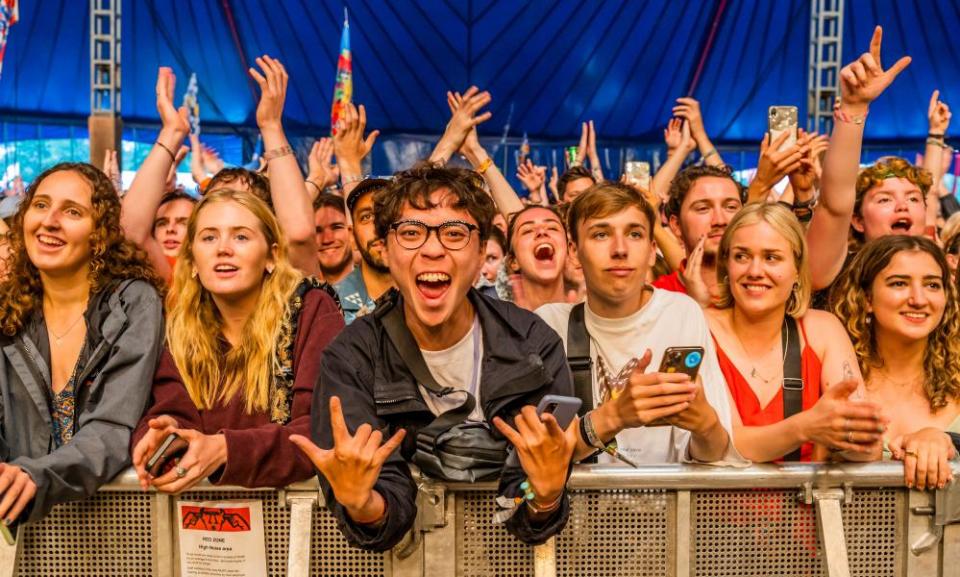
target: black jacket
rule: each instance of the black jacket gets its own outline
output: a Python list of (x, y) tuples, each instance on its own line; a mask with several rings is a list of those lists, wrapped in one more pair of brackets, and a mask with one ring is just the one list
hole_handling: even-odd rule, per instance
[[(403, 444), (384, 464), (375, 488), (386, 500), (387, 516), (383, 523), (375, 527), (356, 525), (345, 513), (322, 474), (319, 477), (327, 505), (337, 519), (340, 529), (354, 546), (380, 551), (393, 547), (412, 526), (416, 515), (416, 488), (407, 463), (414, 455), (417, 432), (435, 419), (422, 398), (417, 383), (388, 337), (379, 319), (388, 307), (402, 306), (402, 297), (395, 290), (378, 303), (377, 314), (358, 318), (325, 350), (312, 412), (312, 437), (321, 448), (331, 448), (333, 443), (328, 410), (330, 397), (336, 395), (341, 399), (346, 423), (351, 432), (365, 422), (388, 438), (401, 427), (408, 431)], [(471, 289), (468, 296), (479, 317), (483, 338), (483, 353), (479, 397), (487, 421), (498, 415), (509, 423), (524, 405), (536, 405), (545, 394), (573, 395), (572, 379), (566, 361), (563, 344), (558, 335), (537, 316), (512, 304), (488, 298)], [(544, 522), (532, 523), (525, 506), (505, 524), (508, 530), (526, 543), (540, 543), (562, 530), (569, 514), (569, 503), (565, 495), (558, 511)], [(500, 493), (512, 497), (522, 494), (519, 485), (526, 476), (519, 467), (508, 468), (501, 474)]]

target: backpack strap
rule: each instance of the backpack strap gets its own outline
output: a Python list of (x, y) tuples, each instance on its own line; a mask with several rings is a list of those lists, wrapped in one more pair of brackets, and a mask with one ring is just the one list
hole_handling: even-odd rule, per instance
[(567, 344), (567, 360), (573, 376), (575, 395), (583, 401), (579, 412), (580, 416), (593, 409), (593, 390), (592, 359), (590, 355), (590, 337), (585, 324), (585, 304), (581, 302), (572, 307), (568, 321)]
[[(784, 420), (803, 411), (802, 403), (803, 399), (804, 382), (802, 376), (801, 345), (797, 327), (797, 322), (793, 317), (785, 315), (782, 331), (782, 341), (784, 349), (783, 388), (783, 408)], [(802, 451), (798, 448), (783, 457), (783, 461), (800, 461)]]

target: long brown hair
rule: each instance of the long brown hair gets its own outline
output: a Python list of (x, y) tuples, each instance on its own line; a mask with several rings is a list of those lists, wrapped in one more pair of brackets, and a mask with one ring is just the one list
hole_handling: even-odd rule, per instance
[(946, 298), (944, 313), (940, 323), (928, 337), (923, 361), (924, 377), (924, 389), (933, 410), (944, 408), (951, 400), (960, 399), (960, 307), (956, 285), (952, 282), (946, 260), (941, 249), (932, 241), (924, 237), (903, 235), (887, 235), (865, 244), (832, 289), (830, 295), (831, 310), (843, 321), (853, 343), (864, 378), (868, 378), (871, 370), (883, 367), (885, 362), (879, 355), (874, 324), (867, 309), (870, 299), (874, 280), (899, 252), (906, 251), (928, 253), (937, 263), (941, 270), (941, 279)]
[(44, 171), (28, 188), (17, 212), (13, 217), (9, 239), (9, 252), (6, 277), (0, 283), (0, 331), (7, 336), (16, 335), (34, 312), (42, 307), (43, 286), (38, 270), (30, 260), (24, 244), (23, 220), (41, 183), (52, 174), (65, 171), (75, 172), (91, 186), (91, 202), (94, 227), (90, 237), (91, 256), (89, 269), (90, 295), (111, 289), (122, 279), (139, 279), (148, 282), (162, 294), (166, 287), (148, 262), (145, 252), (123, 236), (120, 225), (121, 203), (111, 181), (102, 171), (87, 163), (60, 163)]
[[(290, 299), (303, 277), (288, 261), (286, 244), (276, 218), (264, 201), (254, 193), (227, 189), (219, 189), (204, 196), (190, 217), (184, 242), (174, 272), (167, 326), (168, 347), (191, 399), (199, 409), (210, 409), (241, 391), (246, 413), (269, 410), (271, 384), (280, 365), (278, 352), (287, 349), (289, 342), (279, 342), (283, 323), (290, 319)], [(204, 208), (213, 203), (235, 203), (248, 210), (258, 219), (268, 247), (277, 246), (273, 273), (265, 273), (255, 311), (247, 321), (241, 342), (224, 355), (221, 349), (222, 318), (211, 294), (192, 273), (195, 263), (192, 250), (197, 230), (197, 220)]]

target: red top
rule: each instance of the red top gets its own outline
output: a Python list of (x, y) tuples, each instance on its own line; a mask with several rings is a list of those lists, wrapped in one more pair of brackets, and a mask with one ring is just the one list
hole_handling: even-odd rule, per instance
[(323, 351), (344, 326), (342, 315), (333, 299), (322, 290), (310, 290), (305, 294), (296, 332), (293, 365), (294, 378), (289, 420), (284, 426), (271, 421), (269, 411), (246, 414), (241, 393), (210, 410), (198, 410), (189, 396), (169, 350), (164, 349), (155, 375), (150, 406), (142, 418), (131, 439), (131, 448), (146, 434), (149, 419), (161, 415), (171, 415), (178, 423), (180, 428), (191, 428), (206, 434), (224, 433), (227, 446), (228, 460), (219, 477), (211, 475), (210, 479), (213, 483), (249, 487), (282, 487), (316, 475), (313, 465), (289, 439), (290, 434), (310, 435), (310, 413), (314, 388), (318, 378)]
[(657, 288), (665, 290), (687, 294), (687, 291), (685, 286), (680, 279), (680, 275), (684, 270), (686, 262), (685, 258), (681, 263), (679, 269), (665, 275), (660, 276), (653, 281), (652, 285)]
[[(766, 407), (761, 408), (759, 399), (747, 381), (715, 340), (718, 362), (744, 426), (762, 426), (776, 423), (784, 420), (783, 391), (781, 387)], [(804, 345), (801, 355), (801, 373), (804, 383), (802, 395), (802, 410), (808, 410), (814, 406), (821, 395), (821, 377), (822, 363), (809, 345), (802, 321), (797, 320), (804, 339)], [(805, 443), (801, 448), (801, 461), (810, 461), (814, 443)]]

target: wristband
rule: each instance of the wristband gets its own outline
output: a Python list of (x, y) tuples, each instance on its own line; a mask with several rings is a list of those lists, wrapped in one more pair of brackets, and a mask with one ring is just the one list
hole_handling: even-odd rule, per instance
[(305, 179), (305, 184), (307, 184), (311, 185), (321, 194), (325, 191), (319, 187), (316, 183), (309, 179)]
[(533, 513), (540, 514), (550, 513), (556, 511), (559, 507), (563, 498), (563, 493), (561, 493), (554, 501), (547, 505), (542, 507), (538, 506), (533, 499), (527, 500), (526, 504)]
[(475, 170), (478, 174), (483, 175), (490, 167), (493, 163), (492, 159), (488, 156)]
[(269, 162), (273, 160), (284, 156), (293, 154), (293, 149), (289, 145), (285, 145), (265, 152), (262, 156), (265, 162)]
[(701, 156), (701, 160), (705, 161), (705, 160), (711, 156), (719, 154), (716, 148), (713, 148)]
[(930, 137), (926, 138), (926, 144), (931, 145), (938, 146), (944, 149), (951, 148), (944, 142), (942, 135), (940, 138)]
[(363, 181), (366, 177), (362, 175), (350, 175), (346, 176), (341, 176), (341, 187), (346, 185)]
[(165, 145), (159, 141), (156, 141), (155, 144), (160, 147), (167, 152), (170, 156), (172, 161), (176, 163), (176, 157), (174, 153)]
[(946, 134), (928, 133), (927, 137), (928, 139), (932, 139), (943, 140)]
[(868, 114), (866, 111), (862, 116), (854, 116), (846, 114), (840, 107), (835, 107), (833, 116), (835, 120), (848, 124), (863, 125)]
[(592, 411), (585, 414), (581, 420), (581, 431), (584, 435), (584, 439), (590, 446), (599, 450), (603, 450), (606, 445), (598, 436), (592, 422)]

